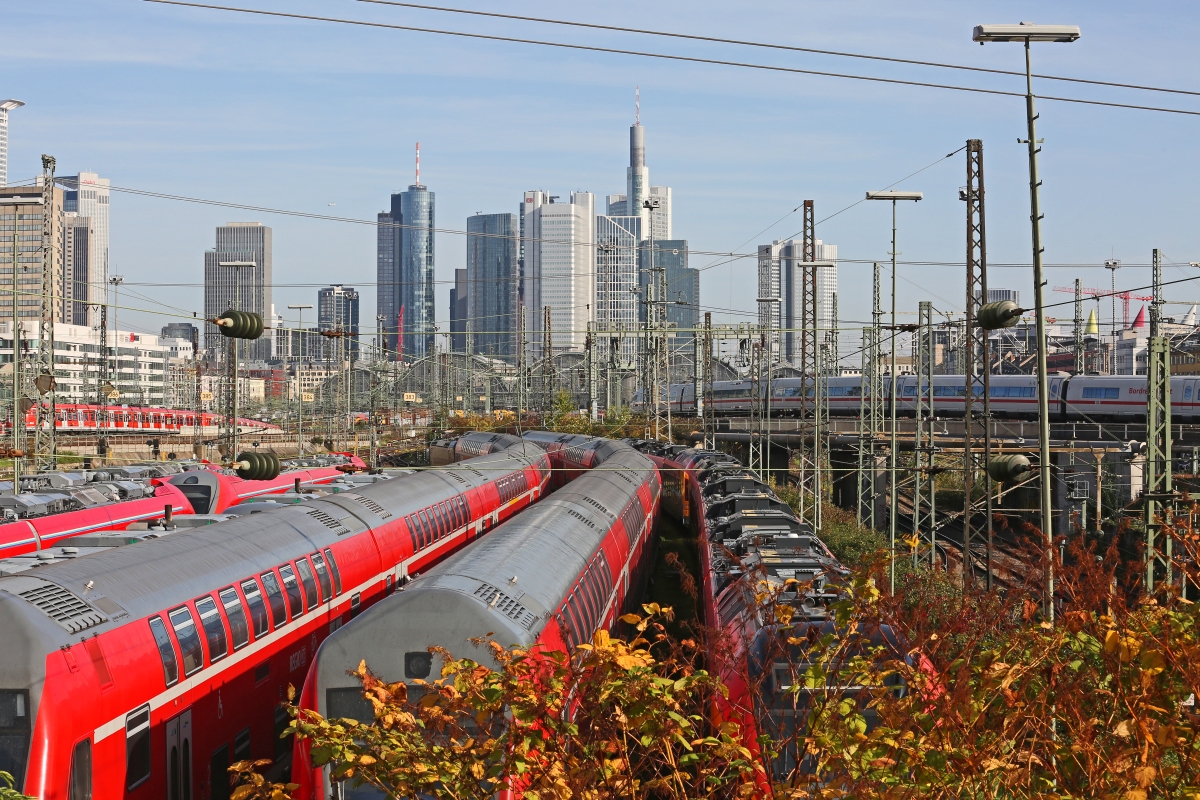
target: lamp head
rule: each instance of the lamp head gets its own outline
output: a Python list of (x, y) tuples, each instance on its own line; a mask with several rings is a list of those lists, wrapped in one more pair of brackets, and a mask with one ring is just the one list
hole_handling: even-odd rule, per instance
[(1080, 37), (1080, 27), (1075, 25), (1039, 25), (1029, 22), (1024, 22), (1017, 24), (986, 24), (974, 26), (972, 39), (981, 44), (989, 42), (1073, 42)]
[(870, 191), (866, 192), (866, 200), (905, 201), (919, 201), (923, 199), (923, 192), (917, 192), (894, 190), (887, 190), (883, 191)]

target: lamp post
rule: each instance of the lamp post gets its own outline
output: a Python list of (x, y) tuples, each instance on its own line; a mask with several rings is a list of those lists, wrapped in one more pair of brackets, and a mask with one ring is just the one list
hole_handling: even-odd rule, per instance
[(891, 275), (892, 289), (891, 293), (890, 382), (890, 396), (889, 493), (889, 583), (891, 592), (895, 593), (895, 566), (897, 502), (897, 401), (896, 346), (897, 322), (896, 317), (897, 263), (897, 202), (902, 201), (917, 202), (923, 200), (923, 193), (895, 190), (866, 192), (866, 200), (891, 201), (893, 206), (892, 220)]
[[(1041, 491), (1040, 520), (1048, 557), (1053, 547), (1052, 513), (1052, 489), (1050, 480), (1049, 411), (1047, 364), (1047, 349), (1043, 303), (1043, 274), (1041, 230), (1040, 191), (1037, 155), (1040, 149), (1036, 135), (1036, 120), (1031, 67), (1031, 43), (1036, 42), (1073, 42), (1080, 37), (1079, 27), (1070, 25), (1036, 25), (1032, 23), (1014, 24), (988, 24), (975, 26), (972, 39), (982, 45), (988, 42), (1023, 42), (1025, 47), (1027, 134), (1028, 155), (1032, 238), (1032, 255), (1037, 345), (1037, 375), (1039, 430), (1039, 475)], [(1045, 612), (1050, 623), (1054, 621), (1054, 576), (1052, 563), (1047, 562)]]
[(298, 351), (296, 373), (298, 409), (298, 457), (303, 457), (303, 385), (302, 380), (303, 360), (303, 343), (304, 331), (302, 321), (303, 310), (313, 308), (312, 304), (299, 304), (297, 305), (289, 305), (288, 308), (298, 310), (298, 325), (299, 329), (298, 340)]

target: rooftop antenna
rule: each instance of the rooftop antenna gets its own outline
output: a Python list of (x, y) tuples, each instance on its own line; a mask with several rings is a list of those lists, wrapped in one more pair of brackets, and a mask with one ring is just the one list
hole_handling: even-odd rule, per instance
[(421, 186), (420, 177), (420, 145), (418, 141), (416, 144), (416, 161), (415, 186)]
[(640, 126), (640, 86), (635, 86), (635, 125)]

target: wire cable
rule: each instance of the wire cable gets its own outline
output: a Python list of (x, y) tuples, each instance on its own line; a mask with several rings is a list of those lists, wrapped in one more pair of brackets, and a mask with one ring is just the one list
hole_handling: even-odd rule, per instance
[[(361, 2), (381, 5), (531, 22), (699, 41), (795, 52), (799, 52), (939, 68), (1024, 77), (1024, 72), (966, 65), (945, 63), (830, 50), (672, 32), (562, 20), (402, 2), (394, 0), (357, 0)], [(1032, 77), (1041, 79), (1110, 87), (1179, 94), (1200, 97), (1200, 91), (1177, 89), (1034, 73)]]
[[(513, 37), (393, 24), (350, 19), (190, 2), (182, 0), (143, 0), (152, 3), (282, 18), (333, 23), (521, 44), (685, 62), (734, 67), (784, 73), (830, 77), (870, 82), (1024, 98), (1027, 94), (1020, 92), (862, 75), (680, 55)], [(1034, 95), (1043, 100), (1196, 116), (1200, 116), (1200, 111), (1196, 111), (1046, 95)]]

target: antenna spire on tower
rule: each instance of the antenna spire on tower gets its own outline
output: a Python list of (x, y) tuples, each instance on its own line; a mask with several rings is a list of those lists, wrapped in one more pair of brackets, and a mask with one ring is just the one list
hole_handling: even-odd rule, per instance
[(420, 175), (420, 143), (416, 142), (416, 159), (415, 186), (421, 186)]
[(640, 125), (640, 86), (635, 86), (635, 125)]

